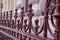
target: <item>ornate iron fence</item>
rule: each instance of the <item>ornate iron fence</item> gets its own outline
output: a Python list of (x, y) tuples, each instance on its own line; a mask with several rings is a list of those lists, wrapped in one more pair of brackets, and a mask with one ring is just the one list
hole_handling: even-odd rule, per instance
[[(40, 26), (38, 24), (39, 23), (39, 20), (38, 19), (35, 20), (35, 27), (33, 27), (33, 25), (32, 25), (32, 18), (34, 16), (34, 13), (32, 12), (34, 10), (32, 9), (32, 4), (30, 4), (28, 10), (27, 11), (28, 20), (29, 20), (28, 24), (27, 24), (27, 19), (24, 20), (24, 17), (25, 17), (24, 7), (21, 8), (21, 15), (20, 15), (20, 19), (17, 20), (18, 17), (18, 14), (17, 11), (18, 9), (15, 10), (15, 15), (14, 15), (14, 19), (12, 19), (13, 17), (12, 16), (13, 15), (12, 10), (10, 11), (10, 14), (8, 13), (8, 11), (6, 13), (4, 12), (4, 13), (1, 13), (1, 17), (0, 17), (0, 32), (8, 37), (7, 40), (32, 40), (33, 39), (33, 40), (60, 40), (60, 25), (59, 24), (60, 24), (60, 13), (59, 13), (60, 12), (59, 9), (60, 8), (60, 4), (57, 4), (55, 3), (55, 5), (54, 6), (49, 6), (50, 0), (49, 1), (47, 1), (48, 3), (46, 3), (46, 7), (45, 7), (44, 15), (43, 16), (45, 17), (43, 19), (45, 20), (43, 22), (42, 28), (40, 28)], [(49, 25), (49, 21), (48, 20), (50, 20), (51, 21), (51, 23), (53, 26), (51, 26), (52, 27), (55, 28), (55, 33), (52, 32)], [(47, 30), (49, 30), (50, 34), (55, 38), (53, 39), (47, 37), (47, 32), (48, 32)], [(55, 17), (56, 18), (56, 25), (54, 24), (53, 17)], [(41, 34), (43, 32), (43, 36), (38, 35)], [(56, 9), (56, 13), (54, 13), (54, 10)], [(49, 16), (48, 15), (50, 15), (50, 19), (49, 19)], [(23, 22), (24, 22), (24, 25), (23, 25)], [(32, 32), (34, 32), (32, 33)], [(9, 15), (8, 14), (9, 14)], [(40, 29), (39, 28), (40, 28)], [(10, 39), (11, 38), (11, 39)]]

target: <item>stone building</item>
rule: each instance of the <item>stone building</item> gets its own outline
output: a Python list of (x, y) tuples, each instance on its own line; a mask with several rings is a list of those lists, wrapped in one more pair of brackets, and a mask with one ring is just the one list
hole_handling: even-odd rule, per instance
[(43, 11), (44, 11), (44, 7), (45, 7), (46, 0), (0, 0), (0, 4), (2, 4), (2, 12), (13, 10), (13, 12), (16, 8), (21, 9), (19, 8), (24, 7), (26, 12), (27, 8), (29, 7), (27, 5), (31, 3), (33, 4), (32, 10), (33, 9), (35, 13), (37, 13), (35, 12), (39, 13)]
[[(44, 10), (43, 6), (44, 7), (44, 5), (42, 5), (42, 2), (43, 2), (43, 4), (45, 4), (45, 1), (43, 0), (41, 1), (41, 0), (1, 0), (2, 3), (2, 9), (1, 10), (2, 10), (2, 12), (10, 11), (10, 10), (13, 10), (14, 11), (17, 7), (19, 9), (24, 6), (25, 9), (25, 11), (27, 10), (28, 6), (27, 5), (31, 3), (33, 4), (33, 7), (32, 8), (36, 14), (40, 14), (40, 12)], [(43, 1), (44, 1), (44, 2)]]
[(2, 12), (2, 8), (3, 4), (2, 6), (2, 1), (0, 0), (0, 13)]
[(2, 7), (2, 12), (11, 11), (9, 10), (14, 10), (15, 8), (15, 0), (1, 0), (3, 7), (2, 5), (3, 9)]

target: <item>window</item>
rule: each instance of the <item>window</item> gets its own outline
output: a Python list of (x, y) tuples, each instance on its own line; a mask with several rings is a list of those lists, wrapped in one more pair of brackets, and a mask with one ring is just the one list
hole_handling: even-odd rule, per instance
[(1, 2), (0, 7), (0, 13), (1, 13), (3, 8), (3, 4)]
[(3, 8), (3, 4), (1, 4), (1, 8)]

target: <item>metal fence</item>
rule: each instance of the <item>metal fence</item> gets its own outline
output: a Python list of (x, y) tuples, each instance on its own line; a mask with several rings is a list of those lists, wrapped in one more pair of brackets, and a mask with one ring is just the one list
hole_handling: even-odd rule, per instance
[[(7, 12), (1, 13), (1, 17), (0, 17), (0, 33), (1, 33), (7, 36), (7, 40), (60, 40), (60, 25), (59, 24), (60, 24), (60, 13), (59, 13), (60, 12), (58, 8), (60, 8), (60, 5), (59, 4), (57, 4), (53, 6), (49, 6), (49, 3), (50, 1), (47, 1), (48, 3), (46, 3), (47, 4), (45, 8), (45, 11), (43, 12), (45, 14), (43, 15), (44, 18), (43, 19), (45, 20), (43, 22), (42, 28), (40, 28), (40, 26), (38, 24), (39, 23), (39, 20), (37, 19), (34, 21), (35, 22), (35, 27), (33, 27), (33, 25), (32, 25), (32, 18), (34, 16), (34, 13), (32, 12), (34, 10), (32, 9), (32, 4), (31, 4), (28, 6), (28, 9), (26, 13), (27, 13), (28, 19), (29, 21), (27, 25), (27, 19), (24, 20), (24, 17), (25, 17), (24, 7), (21, 8), (21, 15), (20, 15), (20, 19), (17, 20), (18, 17), (18, 14), (17, 11), (18, 9), (15, 10), (15, 15), (14, 15), (14, 19), (12, 19), (13, 18), (12, 15), (13, 15), (12, 10), (10, 11), (10, 15), (7, 10)], [(48, 15), (50, 15), (50, 20), (51, 20), (51, 23), (53, 26), (52, 27), (55, 28), (55, 33), (52, 32), (49, 25), (49, 21), (48, 21), (49, 20), (49, 16)], [(50, 34), (55, 38), (53, 39), (47, 37), (47, 33), (48, 31), (47, 30), (49, 30)], [(56, 20), (56, 25), (54, 24), (54, 21), (53, 21), (54, 20), (53, 17), (55, 17)], [(43, 34), (42, 34), (43, 36), (41, 36), (39, 34), (41, 34), (43, 32)], [(56, 9), (56, 12), (54, 13), (54, 11)], [(23, 22), (24, 22), (24, 25), (23, 25)], [(8, 15), (9, 14), (9, 15)], [(33, 32), (33, 33), (32, 33)]]

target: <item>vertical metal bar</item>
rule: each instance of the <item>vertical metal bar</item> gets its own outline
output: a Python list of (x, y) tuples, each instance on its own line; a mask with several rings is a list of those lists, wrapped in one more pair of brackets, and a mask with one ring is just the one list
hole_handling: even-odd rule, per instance
[[(34, 32), (35, 30), (35, 35), (39, 36), (38, 35), (38, 28), (39, 28), (38, 24), (39, 20), (37, 18), (35, 21), (35, 25), (37, 25), (33, 28), (35, 29)], [(33, 39), (36, 40), (38, 39)]]
[(6, 13), (6, 26), (7, 26), (8, 14), (8, 10)]
[(2, 24), (2, 12), (1, 14), (1, 26)]
[[(11, 25), (12, 15), (12, 9), (10, 12), (10, 25)], [(11, 26), (9, 27), (13, 28)]]
[(5, 20), (4, 22), (5, 18), (5, 11), (3, 14), (3, 25), (6, 25), (4, 24)]
[[(8, 19), (8, 10), (6, 13), (6, 26), (9, 26), (7, 25), (8, 21), (7, 23)], [(10, 31), (6, 30), (7, 33)], [(8, 38), (7, 38), (8, 40), (10, 39)]]
[[(16, 27), (17, 22), (16, 24), (18, 15), (17, 10), (17, 9), (15, 9), (15, 27), (17, 31), (17, 25)], [(17, 37), (17, 33), (15, 33), (15, 37)]]
[(55, 40), (60, 40), (60, 5), (57, 4), (60, 4), (60, 0), (56, 0), (56, 11), (54, 15), (53, 15), (56, 19), (56, 24), (55, 35)]
[[(12, 9), (10, 12), (10, 28), (12, 28), (11, 22), (12, 20)], [(12, 36), (12, 31), (10, 31), (11, 33)]]
[[(32, 16), (33, 16), (35, 15), (31, 12), (33, 11), (32, 8), (32, 4), (29, 4), (28, 12), (29, 24), (28, 25), (29, 29), (29, 33), (31, 33), (32, 23)], [(29, 37), (29, 40), (31, 40), (31, 37)]]
[(46, 2), (44, 14), (44, 31), (43, 35), (46, 39), (47, 37), (47, 30), (48, 18), (48, 10), (46, 10), (49, 6), (51, 0), (46, 0)]
[[(19, 31), (20, 27), (20, 20), (17, 20), (17, 28)], [(19, 38), (20, 34), (18, 32), (17, 34), (17, 38)]]
[[(23, 24), (24, 12), (24, 7), (22, 7), (21, 10), (21, 32), (22, 30)], [(20, 40), (24, 40), (22, 38), (22, 33), (20, 36)]]
[[(24, 24), (26, 24), (22, 27), (24, 28), (24, 32), (27, 32), (27, 28), (26, 30), (27, 24), (27, 20), (24, 20)], [(27, 36), (24, 35), (24, 39), (22, 40), (26, 40)]]

